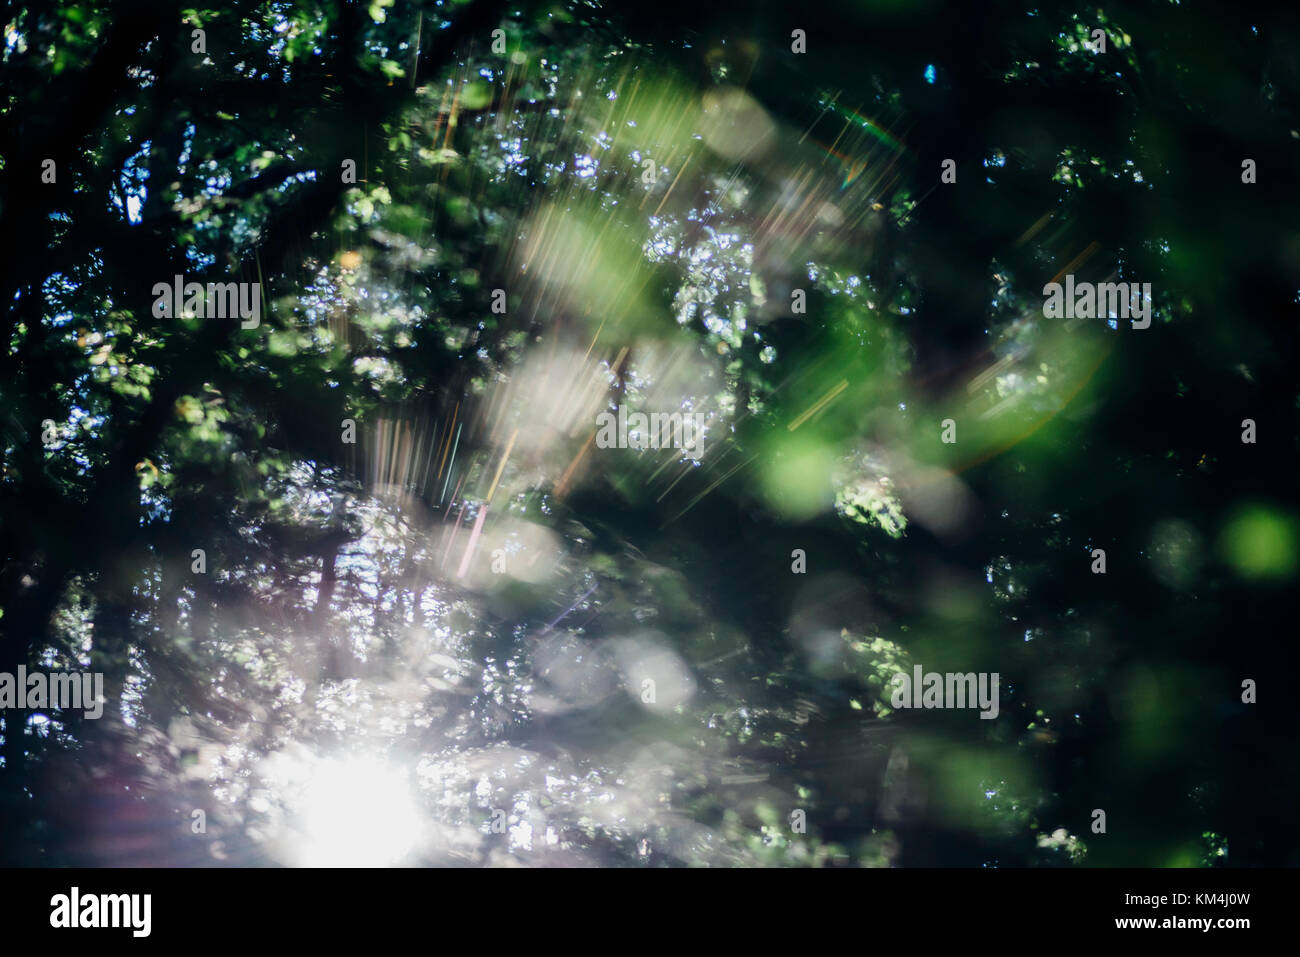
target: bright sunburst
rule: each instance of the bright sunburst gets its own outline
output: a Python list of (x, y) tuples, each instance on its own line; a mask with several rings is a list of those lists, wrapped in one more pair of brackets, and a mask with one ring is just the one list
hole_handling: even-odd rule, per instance
[(406, 777), (382, 761), (373, 758), (328, 759), (315, 767), (303, 788), (300, 812), (301, 843), (299, 865), (310, 867), (381, 867), (401, 864), (419, 844), (423, 825), (420, 813)]

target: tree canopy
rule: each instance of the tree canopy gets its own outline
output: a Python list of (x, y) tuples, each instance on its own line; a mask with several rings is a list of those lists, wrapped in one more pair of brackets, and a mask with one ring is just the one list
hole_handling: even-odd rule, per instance
[[(1300, 557), (1296, 502), (1300, 26), (1295, 12), (1120, 2), (763, 4), (242, 1), (211, 7), (53, 0), (6, 5), (0, 110), (0, 213), (11, 241), (0, 276), (3, 471), (0, 475), (0, 670), (93, 671), (106, 676), (103, 717), (52, 706), (3, 709), (0, 856), (7, 864), (528, 864), (857, 866), (1296, 865), (1297, 719), (1284, 694), (1297, 669), (1292, 604)], [(896, 708), (894, 676), (915, 669), (1000, 676), (1000, 713)], [(1045, 286), (1064, 278), (1144, 288), (1151, 321), (1045, 316)], [(699, 417), (696, 447), (605, 447), (597, 418), (638, 413)], [(241, 290), (216, 316), (212, 283)]]

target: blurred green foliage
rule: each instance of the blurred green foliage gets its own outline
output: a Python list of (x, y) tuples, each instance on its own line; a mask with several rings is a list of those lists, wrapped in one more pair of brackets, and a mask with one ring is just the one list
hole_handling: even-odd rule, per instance
[[(0, 214), (14, 243), (1, 270), (3, 470), (0, 480), (0, 672), (20, 665), (105, 670), (113, 696), (104, 718), (5, 712), (0, 856), (7, 864), (295, 863), (293, 787), (281, 775), (287, 755), (380, 755), (409, 779), (432, 835), (410, 840), (413, 862), (828, 866), (1295, 865), (1296, 720), (1283, 684), (1295, 671), (1297, 332), (1297, 24), (1294, 14), (1122, 5), (777, 4), (742, 10), (694, 4), (236, 4), (184, 10), (143, 2), (14, 4), (4, 17)], [(1063, 273), (1153, 284), (1153, 326), (1044, 320), (1041, 286)], [(709, 423), (702, 455), (592, 447), (594, 413), (621, 406), (701, 412)], [(1001, 674), (1001, 715), (891, 709), (889, 678), (917, 662), (929, 670)], [(153, 317), (151, 287), (177, 274), (262, 284), (263, 324)], [(1082, 46), (1098, 25), (1110, 38), (1105, 54)], [(210, 814), (206, 836), (187, 828), (194, 807)], [(492, 809), (508, 809), (508, 834), (491, 831)], [(808, 53), (790, 52), (791, 29), (807, 31)], [(957, 159), (957, 183), (938, 182), (945, 158)], [(1259, 703), (1242, 703), (1242, 680), (1259, 682)]]

